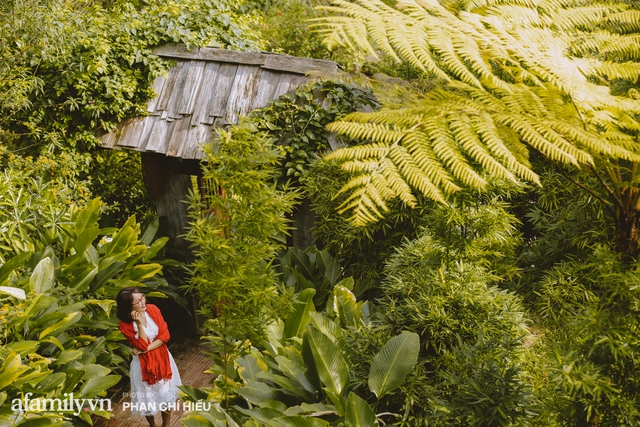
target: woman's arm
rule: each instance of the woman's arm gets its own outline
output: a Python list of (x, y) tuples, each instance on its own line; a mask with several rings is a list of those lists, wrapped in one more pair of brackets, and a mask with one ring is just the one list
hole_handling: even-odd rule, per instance
[(143, 352), (147, 350), (149, 344), (148, 339), (145, 334), (144, 340), (134, 329), (133, 324), (129, 323), (120, 322), (120, 330), (125, 337), (132, 346), (139, 350), (139, 352)]
[(150, 344), (149, 345), (147, 349), (147, 352), (159, 347), (160, 347), (164, 344), (165, 344), (162, 340), (158, 339), (156, 339)]

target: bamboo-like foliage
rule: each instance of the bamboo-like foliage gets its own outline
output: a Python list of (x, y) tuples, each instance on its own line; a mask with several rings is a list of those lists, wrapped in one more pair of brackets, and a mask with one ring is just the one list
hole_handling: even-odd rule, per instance
[(595, 159), (640, 160), (636, 137), (639, 131), (640, 99), (637, 91), (640, 74), (639, 12), (637, 3), (598, 3), (569, 0), (474, 0), (468, 1), (402, 0), (396, 10), (377, 0), (335, 1), (325, 8), (330, 15), (316, 20), (315, 26), (330, 47), (340, 45), (362, 50), (369, 55), (388, 55), (422, 70), (426, 78), (438, 79), (444, 84), (427, 94), (416, 94), (400, 107), (390, 106), (374, 113), (355, 113), (329, 126), (330, 130), (353, 137), (369, 140), (370, 144), (337, 150), (328, 157), (343, 161), (343, 167), (354, 173), (354, 177), (341, 191), (351, 193), (341, 208), (342, 212), (353, 211), (353, 220), (361, 225), (382, 216), (389, 198), (398, 197), (410, 206), (415, 203), (414, 190), (438, 201), (463, 186), (484, 187), (486, 174), (514, 181), (523, 180), (540, 183), (527, 160), (528, 148), (534, 149), (554, 161), (575, 166), (594, 165)]

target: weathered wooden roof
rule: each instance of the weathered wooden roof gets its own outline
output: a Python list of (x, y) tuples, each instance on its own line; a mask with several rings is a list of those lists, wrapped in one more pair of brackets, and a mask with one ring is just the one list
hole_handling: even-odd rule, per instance
[(256, 52), (238, 52), (215, 48), (195, 48), (189, 52), (184, 45), (166, 45), (153, 51), (159, 56), (177, 59), (177, 64), (171, 68), (166, 76), (159, 77), (152, 85), (158, 95), (147, 104), (149, 115), (125, 120), (113, 131), (99, 137), (103, 147), (161, 153), (168, 156), (189, 159), (198, 159), (202, 157), (201, 145), (211, 141), (215, 133), (215, 128), (238, 122), (239, 117), (294, 89), (309, 80), (305, 74), (310, 72), (333, 73), (337, 72), (337, 64), (332, 61), (293, 57), (284, 55)]

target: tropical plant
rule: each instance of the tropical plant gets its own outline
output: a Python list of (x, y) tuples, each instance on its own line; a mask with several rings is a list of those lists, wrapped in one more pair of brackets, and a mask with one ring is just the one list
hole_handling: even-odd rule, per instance
[[(335, 320), (315, 310), (313, 302), (315, 290), (307, 289), (296, 295), (293, 312), (284, 319), (270, 325), (267, 340), (263, 349), (254, 348), (251, 352), (236, 360), (237, 371), (234, 404), (228, 412), (214, 406), (208, 413), (201, 412), (195, 413), (184, 420), (185, 425), (195, 425), (199, 422), (209, 426), (241, 425), (306, 426), (345, 425), (349, 427), (370, 427), (381, 425), (377, 417), (391, 417), (395, 414), (385, 413), (381, 400), (398, 388), (417, 360), (420, 343), (416, 333), (403, 332), (389, 339), (385, 338), (383, 345), (376, 350), (366, 367), (367, 373), (363, 378), (352, 378), (353, 365), (347, 356), (345, 334), (356, 334), (360, 328), (368, 328), (362, 303), (357, 303), (354, 295), (345, 287), (337, 285), (333, 292)], [(207, 398), (207, 394), (197, 394), (189, 390), (193, 397)], [(357, 386), (364, 383), (369, 384), (366, 393)], [(217, 395), (214, 388), (212, 396)]]
[[(289, 185), (296, 188), (308, 176), (311, 163), (331, 149), (332, 137), (325, 127), (331, 122), (337, 120), (354, 111), (371, 108), (377, 105), (370, 92), (353, 84), (339, 83), (328, 81), (318, 81), (297, 89), (294, 94), (285, 94), (265, 107), (253, 111), (250, 116), (257, 128), (271, 136), (283, 153), (277, 178), (280, 185)], [(337, 141), (333, 138), (334, 144), (343, 144), (350, 141)]]
[(335, 53), (330, 51), (323, 45), (320, 37), (312, 32), (306, 21), (316, 16), (316, 12), (310, 2), (295, 0), (277, 0), (273, 1), (256, 2), (256, 12), (263, 16), (262, 31), (267, 42), (265, 47), (268, 51), (287, 54), (300, 57), (307, 57), (325, 59), (335, 59)]
[(131, 351), (122, 341), (114, 314), (116, 293), (124, 286), (138, 286), (152, 296), (178, 295), (158, 275), (163, 267), (152, 260), (166, 242), (166, 238), (151, 242), (156, 229), (151, 228), (140, 237), (140, 227), (132, 217), (121, 229), (101, 229), (98, 224), (101, 201), (95, 199), (82, 209), (73, 208), (60, 214), (58, 226), (42, 237), (42, 241), (32, 238), (32, 251), (22, 252), (4, 262), (0, 270), (1, 313), (0, 320), (0, 422), (15, 425), (77, 425), (78, 419), (91, 424), (90, 414), (111, 416), (104, 407), (79, 410), (70, 407), (60, 413), (38, 405), (20, 409), (15, 406), (15, 399), (23, 399), (29, 392), (31, 399), (67, 399), (71, 392), (78, 400), (105, 396), (105, 391), (121, 379), (115, 372), (128, 373), (124, 357)]
[(318, 245), (340, 260), (345, 270), (345, 276), (352, 276), (355, 281), (354, 292), (360, 297), (366, 290), (375, 289), (383, 273), (385, 261), (395, 252), (395, 248), (405, 241), (417, 237), (420, 228), (429, 224), (426, 215), (433, 204), (423, 198), (423, 202), (415, 209), (410, 209), (400, 203), (393, 201), (389, 202), (389, 211), (384, 219), (364, 226), (356, 226), (341, 215), (336, 215), (336, 210), (346, 196), (337, 194), (349, 175), (334, 162), (319, 160), (311, 163), (306, 177), (302, 180), (304, 193), (311, 201), (315, 219), (313, 234)]
[(333, 14), (316, 21), (329, 46), (348, 45), (374, 55), (383, 53), (423, 71), (425, 78), (439, 79), (434, 89), (425, 94), (411, 93), (402, 102), (372, 113), (355, 113), (329, 127), (348, 136), (373, 140), (372, 144), (340, 150), (330, 157), (344, 161), (344, 167), (356, 175), (343, 189), (350, 194), (340, 211), (353, 210), (353, 220), (360, 224), (375, 220), (387, 209), (386, 201), (397, 196), (410, 207), (416, 205), (414, 190), (440, 202), (463, 186), (485, 187), (483, 172), (515, 182), (518, 178), (540, 183), (527, 160), (529, 148), (537, 151), (556, 163), (586, 168), (597, 178), (606, 198), (576, 180), (577, 184), (606, 206), (616, 225), (616, 246), (621, 253), (634, 257), (640, 251), (639, 236), (635, 232), (640, 216), (636, 203), (639, 192), (635, 183), (640, 103), (638, 99), (637, 2), (622, 2), (586, 4), (577, 1), (533, 3), (529, 2), (432, 2), (419, 0), (397, 3), (401, 11), (376, 0), (365, 0), (354, 3), (337, 0), (325, 9)]
[(326, 251), (322, 250), (318, 250), (315, 246), (311, 246), (303, 251), (295, 247), (291, 247), (279, 257), (278, 269), (280, 273), (280, 279), (286, 287), (292, 288), (296, 294), (306, 289), (315, 289), (314, 302), (315, 307), (319, 307), (325, 304), (334, 287), (342, 276), (342, 269), (339, 262)]
[(80, 176), (85, 170), (89, 155), (62, 153), (57, 156), (40, 156), (36, 159), (29, 157), (24, 158), (10, 153), (3, 146), (0, 150), (0, 161), (2, 172), (0, 172), (0, 207), (0, 227), (3, 231), (0, 235), (0, 262), (24, 252), (31, 252), (39, 250), (64, 234), (62, 226), (69, 221), (69, 211), (86, 204), (90, 197), (89, 182)]
[(155, 205), (152, 197), (148, 195), (144, 183), (140, 153), (124, 150), (100, 150), (92, 154), (92, 160), (88, 172), (91, 178), (90, 187), (92, 194), (99, 196), (104, 203), (104, 209), (101, 215), (102, 226), (122, 226), (127, 219), (134, 214), (140, 223), (148, 223), (155, 214)]
[[(613, 223), (604, 206), (594, 202), (593, 196), (577, 187), (572, 182), (550, 165), (546, 167), (540, 165), (543, 187), (535, 187), (513, 199), (512, 209), (523, 223), (522, 228), (524, 244), (521, 250), (519, 264), (522, 269), (521, 286), (523, 295), (530, 295), (530, 291), (536, 291), (543, 275), (547, 274), (558, 263), (573, 261), (588, 261), (592, 256), (594, 247), (598, 245), (610, 245), (614, 240), (615, 232)], [(596, 179), (586, 171), (581, 171), (574, 178), (593, 188), (597, 187)], [(568, 276), (569, 281), (575, 279)]]

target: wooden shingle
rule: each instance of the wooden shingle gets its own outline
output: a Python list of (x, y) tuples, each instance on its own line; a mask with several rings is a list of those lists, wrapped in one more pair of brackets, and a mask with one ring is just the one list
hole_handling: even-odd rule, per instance
[(188, 51), (185, 45), (166, 45), (153, 50), (156, 55), (176, 60), (176, 65), (152, 84), (157, 96), (149, 101), (147, 108), (149, 115), (127, 119), (113, 131), (99, 137), (103, 147), (164, 154), (168, 156), (186, 159), (198, 159), (202, 157), (201, 145), (212, 142), (217, 128), (237, 122), (240, 116), (245, 115), (254, 109), (266, 106), (269, 102), (305, 83), (309, 72), (331, 74), (338, 70), (337, 63), (330, 61), (302, 58), (259, 52), (238, 52), (215, 48), (196, 48)]

